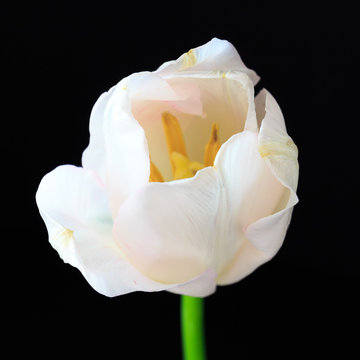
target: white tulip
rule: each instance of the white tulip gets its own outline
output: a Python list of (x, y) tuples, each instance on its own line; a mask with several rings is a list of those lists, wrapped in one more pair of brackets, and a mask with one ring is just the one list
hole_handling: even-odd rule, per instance
[[(36, 197), (38, 207), (47, 227), (50, 242), (64, 261), (78, 268), (93, 288), (104, 295), (115, 296), (135, 291), (155, 291), (166, 290), (176, 293), (200, 297), (213, 293), (218, 285), (225, 285), (237, 282), (274, 256), (282, 245), (290, 221), (292, 210), (297, 201), (296, 191), (298, 176), (297, 148), (287, 133), (281, 109), (268, 91), (262, 90), (254, 99), (254, 86), (259, 79), (255, 72), (246, 68), (234, 47), (229, 42), (216, 39), (188, 52), (175, 61), (166, 62), (157, 71), (136, 73), (125, 78), (98, 99), (92, 111), (90, 119), (90, 142), (82, 157), (82, 167), (67, 165), (59, 166), (42, 179)], [(181, 145), (170, 144), (180, 138)], [(175, 123), (166, 126), (166, 118)]]

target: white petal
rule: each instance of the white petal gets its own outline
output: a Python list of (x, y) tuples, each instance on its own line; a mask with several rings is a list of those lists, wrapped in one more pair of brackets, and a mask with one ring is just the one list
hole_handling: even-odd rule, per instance
[(112, 227), (112, 220), (107, 199), (105, 193), (101, 180), (97, 177), (95, 172), (69, 165), (64, 165), (58, 167), (51, 172), (44, 176), (39, 186), (36, 196), (36, 200), (38, 208), (47, 228), (50, 243), (64, 261), (71, 264), (76, 267), (80, 266), (76, 249), (74, 247), (74, 232), (84, 229), (90, 229), (94, 232), (108, 232)]
[(288, 202), (285, 208), (274, 214), (260, 219), (249, 226), (246, 230), (246, 236), (257, 248), (267, 254), (268, 259), (271, 259), (278, 251), (282, 245), (290, 222), (293, 208), (297, 203), (298, 199), (295, 193), (291, 192)]
[(177, 60), (164, 63), (157, 71), (163, 76), (177, 72), (190, 71), (225, 71), (236, 70), (244, 72), (249, 76), (255, 85), (259, 81), (259, 77), (254, 71), (247, 68), (241, 59), (238, 53), (232, 44), (225, 40), (220, 40), (214, 37), (211, 41), (199, 47), (192, 49), (178, 58)]
[(171, 288), (167, 291), (178, 294), (186, 295), (196, 297), (204, 297), (210, 295), (215, 292), (216, 288), (216, 280), (217, 274), (212, 268), (199, 276), (187, 282)]
[[(218, 279), (217, 284), (229, 284), (239, 280), (250, 273), (263, 263), (271, 259), (282, 245), (290, 220), (293, 207), (298, 201), (295, 191), (297, 185), (298, 173), (297, 150), (295, 145), (287, 134), (283, 117), (280, 109), (273, 97), (263, 90), (256, 101), (257, 107), (258, 121), (261, 127), (258, 142), (259, 153), (272, 176), (284, 189), (281, 196), (278, 185), (271, 185), (270, 181), (267, 186), (268, 191), (279, 194), (278, 202), (274, 212), (266, 216), (266, 212), (259, 218), (248, 225), (244, 230), (244, 246), (238, 250), (236, 255), (228, 267)], [(263, 185), (260, 189), (264, 190)]]
[(104, 189), (94, 172), (66, 165), (59, 167), (44, 177), (40, 184), (36, 197), (37, 203), (48, 230), (50, 242), (64, 261), (78, 268), (93, 288), (100, 293), (109, 296), (114, 296), (138, 290), (147, 291), (156, 291), (169, 289), (173, 286), (157, 283), (145, 277), (129, 264), (124, 258), (123, 254), (112, 238), (112, 220)]
[(264, 160), (276, 179), (286, 187), (288, 195), (287, 200), (283, 205), (281, 211), (271, 216), (261, 219), (248, 227), (247, 232), (247, 236), (258, 248), (267, 253), (270, 258), (274, 256), (281, 246), (285, 237), (286, 231), (289, 224), (293, 208), (298, 201), (296, 194), (299, 172), (299, 165), (297, 159), (298, 151), (296, 146), (293, 141), (287, 133), (283, 116), (281, 110), (276, 101), (269, 92), (263, 89), (261, 96), (265, 98), (265, 115), (261, 123), (259, 138), (259, 151)]
[(217, 285), (228, 285), (237, 282), (247, 276), (260, 266), (269, 260), (267, 254), (263, 252), (254, 246), (250, 241), (245, 238), (243, 243), (232, 260), (218, 277), (217, 280)]
[(278, 180), (295, 192), (297, 187), (299, 171), (299, 165), (297, 160), (298, 152), (296, 145), (287, 133), (284, 118), (280, 108), (276, 101), (270, 93), (264, 89), (258, 96), (261, 96), (264, 100), (265, 111), (261, 111), (258, 106), (256, 111), (265, 113), (263, 120), (262, 119), (259, 135), (259, 151), (269, 167)]
[(73, 255), (71, 264), (79, 269), (88, 282), (97, 292), (110, 297), (124, 294), (135, 291), (158, 291), (167, 290), (173, 287), (173, 284), (163, 284), (152, 280), (146, 277), (135, 268), (123, 257), (123, 253), (113, 241), (111, 231), (99, 233), (94, 231), (81, 230), (74, 232), (74, 239), (68, 244), (69, 250)]
[(173, 88), (161, 77), (158, 74), (149, 72), (142, 72), (133, 74), (126, 78), (121, 81), (121, 85), (117, 86), (121, 89), (125, 89), (130, 95), (129, 96), (132, 101), (146, 100), (157, 101), (175, 101), (180, 99), (179, 95), (175, 92)]
[[(185, 283), (201, 275), (212, 267), (214, 253), (215, 235), (220, 187), (218, 177), (215, 170), (210, 167), (198, 172), (193, 178), (163, 183), (150, 183), (125, 201), (119, 211), (114, 228), (114, 237), (130, 262), (146, 276), (160, 282), (167, 283)], [(209, 289), (208, 284), (204, 289)], [(206, 277), (202, 280), (207, 282)]]
[(291, 193), (288, 203), (284, 209), (272, 215), (263, 218), (250, 225), (245, 231), (245, 241), (243, 245), (239, 250), (233, 260), (222, 274), (217, 278), (217, 285), (227, 285), (237, 282), (251, 273), (258, 267), (272, 258), (277, 252), (281, 246), (285, 237), (286, 233), (291, 217), (293, 207), (298, 201), (295, 193)]
[(105, 179), (105, 158), (106, 154), (105, 149), (104, 128), (103, 130), (104, 122), (104, 115), (106, 106), (114, 91), (116, 87), (112, 87), (109, 91), (104, 93), (99, 97), (94, 106), (91, 113), (90, 118), (89, 126), (90, 134), (90, 141), (88, 146), (83, 153), (82, 158), (82, 163), (83, 167), (94, 170), (100, 175), (102, 179)]
[(172, 88), (176, 93), (178, 95), (178, 99), (171, 101), (167, 101), (167, 104), (171, 106), (170, 111), (179, 111), (177, 112), (188, 114), (200, 116), (204, 116), (202, 103), (201, 98), (201, 92), (200, 88), (196, 82), (188, 82), (184, 83), (178, 82), (172, 82), (171, 84)]
[(224, 233), (222, 243), (219, 252), (219, 268), (223, 270), (218, 279), (218, 284), (223, 284), (225, 275), (229, 268), (228, 264), (233, 261), (234, 257), (246, 249), (250, 257), (245, 262), (247, 266), (242, 263), (242, 273), (237, 276), (244, 276), (254, 269), (248, 268), (253, 264), (258, 264), (259, 258), (263, 259), (263, 255), (257, 251), (250, 251), (252, 247), (245, 244), (248, 240), (245, 233), (246, 228), (251, 224), (259, 219), (272, 214), (278, 210), (281, 202), (286, 193), (286, 188), (275, 178), (258, 152), (258, 141), (256, 132), (245, 131), (235, 135), (226, 143), (222, 146), (215, 160), (215, 166), (223, 176), (224, 188), (226, 192), (225, 209), (227, 213), (227, 222), (223, 229)]
[(150, 171), (150, 164), (147, 141), (144, 130), (134, 118), (131, 111), (131, 104), (129, 94), (126, 90), (117, 90), (109, 100), (105, 110), (104, 119), (104, 131), (106, 158), (105, 157), (106, 171), (106, 186), (109, 196), (112, 214), (115, 215), (121, 203), (140, 186), (148, 182)]
[(79, 225), (99, 229), (111, 225), (112, 221), (107, 197), (101, 180), (94, 171), (77, 167), (70, 165), (64, 165), (58, 167), (44, 177), (40, 183), (36, 196), (37, 204), (40, 212), (53, 219), (61, 219), (60, 223), (64, 227), (71, 230), (77, 229)]

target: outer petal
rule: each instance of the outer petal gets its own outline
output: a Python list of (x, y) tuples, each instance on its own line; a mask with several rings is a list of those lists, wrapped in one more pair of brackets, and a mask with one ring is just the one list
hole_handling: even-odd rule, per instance
[(252, 250), (250, 246), (246, 245), (247, 239), (245, 235), (245, 230), (248, 225), (262, 217), (272, 214), (277, 208), (285, 189), (274, 177), (269, 170), (259, 153), (257, 148), (258, 143), (257, 134), (250, 131), (245, 131), (235, 135), (230, 140), (222, 146), (215, 160), (215, 167), (219, 169), (223, 179), (225, 193), (223, 203), (223, 208), (222, 212), (225, 218), (219, 241), (218, 252), (218, 269), (221, 274), (218, 279), (218, 283), (222, 283), (222, 274), (227, 271), (228, 265), (232, 261), (234, 254), (241, 253), (246, 250), (249, 256), (244, 260), (248, 264), (242, 268), (247, 273), (251, 264), (255, 263), (254, 257), (263, 256), (257, 252)]
[(106, 154), (105, 149), (104, 128), (103, 130), (104, 122), (104, 117), (106, 105), (113, 94), (116, 87), (112, 87), (109, 91), (104, 93), (99, 97), (94, 106), (91, 113), (90, 118), (89, 126), (90, 136), (90, 141), (88, 146), (83, 153), (82, 158), (82, 164), (84, 168), (95, 170), (101, 177), (104, 181), (106, 172), (105, 167), (105, 158)]
[(115, 296), (138, 290), (147, 291), (156, 291), (168, 289), (174, 285), (161, 284), (145, 277), (126, 261), (123, 254), (112, 238), (112, 221), (107, 200), (104, 189), (94, 172), (72, 166), (67, 165), (59, 167), (44, 177), (40, 184), (36, 197), (39, 209), (48, 230), (50, 242), (64, 261), (78, 268), (93, 288), (100, 293), (109, 296)]
[(270, 258), (274, 256), (281, 246), (283, 242), (290, 220), (292, 211), (294, 206), (298, 201), (296, 194), (299, 172), (299, 167), (297, 159), (298, 151), (296, 146), (293, 141), (286, 132), (285, 122), (281, 110), (276, 101), (268, 91), (264, 90), (259, 95), (265, 98), (265, 115), (261, 123), (259, 138), (259, 151), (267, 165), (276, 178), (288, 189), (288, 202), (284, 203), (283, 210), (273, 215), (258, 221), (247, 228), (247, 237), (259, 248), (268, 254)]
[(190, 71), (223, 71), (238, 70), (247, 73), (255, 85), (259, 81), (259, 77), (254, 71), (247, 68), (241, 59), (238, 53), (232, 44), (225, 40), (221, 40), (214, 38), (204, 45), (193, 49), (179, 57), (176, 61), (171, 61), (164, 63), (157, 71), (163, 76), (170, 75), (177, 72)]
[[(276, 211), (274, 213), (261, 217), (250, 224), (244, 230), (244, 235), (245, 239), (243, 247), (238, 250), (236, 255), (225, 271), (219, 277), (217, 283), (223, 285), (232, 283), (238, 281), (242, 278), (250, 273), (259, 266), (273, 257), (282, 245), (290, 220), (293, 207), (298, 200), (295, 192), (298, 176), (297, 150), (295, 145), (286, 133), (285, 124), (281, 111), (273, 97), (268, 93), (262, 92), (257, 100), (257, 111), (259, 115), (258, 120), (261, 125), (258, 142), (258, 151), (268, 169), (272, 174), (274, 179), (283, 186), (285, 190), (279, 198)], [(269, 187), (268, 191), (276, 192), (276, 187)]]
[(112, 222), (108, 201), (101, 180), (96, 173), (91, 170), (81, 168), (70, 165), (63, 165), (58, 167), (51, 172), (44, 176), (39, 186), (36, 196), (37, 205), (41, 213), (53, 219), (61, 219), (61, 225), (66, 228), (72, 230), (78, 229), (79, 226), (100, 229), (111, 226)]
[(168, 290), (169, 292), (196, 297), (204, 297), (210, 295), (215, 292), (216, 288), (216, 279), (217, 275), (216, 270), (210, 269), (199, 276), (187, 282), (173, 287)]
[(96, 291), (104, 295), (112, 297), (136, 291), (158, 291), (167, 290), (173, 287), (173, 284), (165, 284), (154, 281), (144, 276), (125, 259), (122, 252), (113, 241), (111, 231), (101, 233), (91, 230), (82, 229), (74, 232), (72, 241), (68, 242), (68, 252), (72, 255), (69, 262), (72, 265), (78, 268), (89, 283)]
[(267, 164), (278, 179), (281, 182), (295, 193), (297, 187), (299, 172), (299, 165), (297, 160), (298, 152), (297, 148), (290, 136), (287, 133), (284, 118), (280, 108), (276, 101), (268, 91), (263, 89), (257, 97), (264, 99), (263, 106), (265, 107), (265, 111), (257, 110), (261, 106), (258, 101), (256, 112), (263, 112), (265, 114), (260, 126), (259, 139), (259, 150), (261, 155), (267, 163)]
[[(145, 275), (159, 282), (176, 284), (181, 283), (186, 283), (192, 280), (198, 283), (197, 287), (187, 284), (187, 291), (196, 291), (196, 296), (206, 296), (214, 290), (213, 275), (209, 273), (201, 278), (202, 274), (212, 268), (215, 248), (215, 233), (220, 193), (220, 182), (216, 171), (210, 167), (198, 172), (193, 178), (165, 183), (151, 183), (144, 187), (126, 201), (120, 208), (114, 228), (114, 237), (131, 263), (135, 266)], [(177, 291), (181, 291), (179, 287)]]
[(117, 88), (113, 95), (109, 100), (104, 113), (104, 133), (106, 157), (105, 159), (106, 173), (106, 186), (110, 201), (111, 210), (114, 216), (120, 205), (126, 198), (130, 194), (142, 185), (148, 182), (150, 171), (150, 164), (147, 141), (144, 130), (132, 115), (130, 97), (127, 90)]
[[(138, 122), (132, 117), (130, 96), (127, 90), (127, 84), (130, 79), (146, 77), (142, 73), (136, 74), (124, 79), (108, 91), (100, 96), (93, 108), (90, 118), (90, 142), (82, 157), (82, 163), (85, 168), (95, 170), (101, 178), (109, 195), (112, 212), (115, 213), (123, 200), (133, 191), (139, 186), (147, 182), (149, 177), (149, 169), (150, 165), (149, 160), (147, 143), (144, 131)], [(145, 79), (144, 84), (148, 83)]]

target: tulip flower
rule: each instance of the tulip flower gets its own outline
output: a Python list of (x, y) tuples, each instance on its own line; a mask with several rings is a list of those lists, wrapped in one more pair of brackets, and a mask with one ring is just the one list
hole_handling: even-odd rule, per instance
[(256, 73), (245, 66), (235, 48), (228, 42), (214, 38), (209, 42), (184, 54), (174, 61), (166, 62), (155, 71), (135, 73), (125, 78), (98, 99), (90, 115), (90, 141), (82, 157), (82, 167), (67, 165), (59, 166), (42, 179), (36, 197), (39, 210), (47, 228), (50, 242), (64, 261), (78, 268), (93, 288), (101, 294), (115, 296), (135, 291), (166, 291), (196, 297), (205, 297), (213, 293), (217, 286), (236, 283), (273, 257), (281, 247), (290, 221), (292, 210), (297, 201), (296, 191), (298, 176), (297, 147), (287, 133), (282, 112), (272, 95), (265, 88), (255, 98), (254, 87), (259, 79)]

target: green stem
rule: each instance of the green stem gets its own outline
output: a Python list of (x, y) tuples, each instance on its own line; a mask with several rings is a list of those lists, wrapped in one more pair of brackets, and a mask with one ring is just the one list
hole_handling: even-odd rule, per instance
[(185, 360), (206, 360), (205, 338), (204, 327), (204, 318), (203, 299), (199, 298), (182, 295), (181, 298), (181, 330), (182, 336), (183, 358)]

